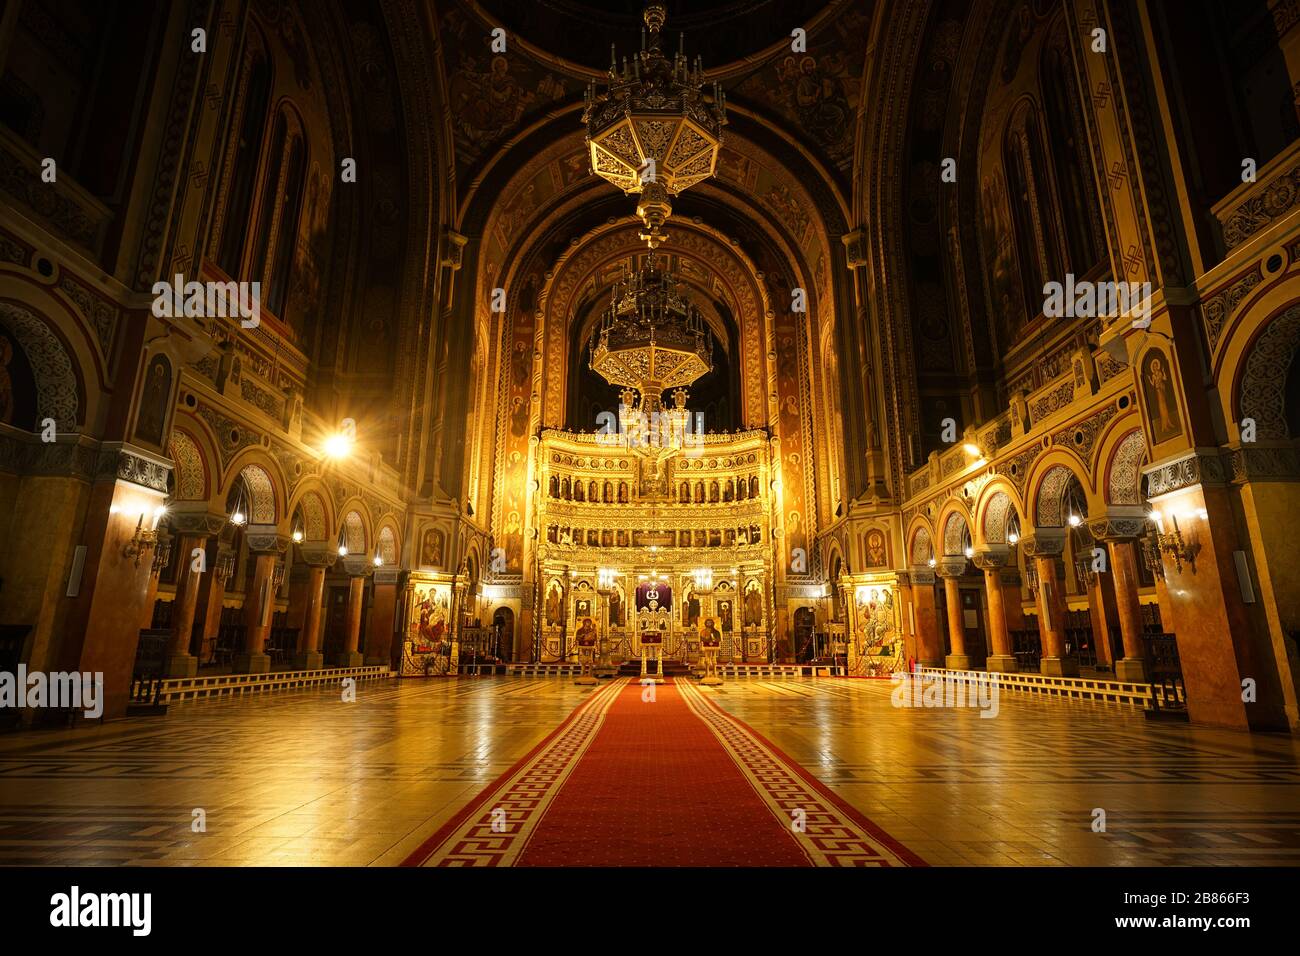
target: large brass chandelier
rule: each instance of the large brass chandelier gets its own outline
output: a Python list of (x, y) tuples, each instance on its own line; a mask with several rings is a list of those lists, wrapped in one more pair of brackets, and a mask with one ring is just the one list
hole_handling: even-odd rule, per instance
[[(611, 384), (623, 387), (620, 411), (620, 430), (631, 447), (679, 450), (695, 437), (686, 404), (689, 386), (712, 369), (712, 335), (698, 307), (682, 292), (682, 284), (661, 266), (653, 250), (641, 270), (627, 273), (612, 289), (610, 302), (590, 338), (590, 367)], [(664, 391), (673, 390), (674, 408), (665, 409), (662, 399)]]
[(715, 173), (725, 115), (725, 95), (714, 81), (711, 101), (705, 97), (702, 63), (698, 55), (692, 65), (681, 47), (670, 61), (661, 50), (661, 31), (666, 18), (666, 6), (653, 2), (645, 7), (641, 50), (630, 63), (625, 56), (620, 68), (612, 45), (607, 91), (598, 94), (594, 79), (588, 89), (584, 114), (592, 171), (627, 193), (639, 195), (636, 212), (646, 228), (640, 235), (652, 250), (667, 238), (661, 229), (672, 213), (671, 197)]

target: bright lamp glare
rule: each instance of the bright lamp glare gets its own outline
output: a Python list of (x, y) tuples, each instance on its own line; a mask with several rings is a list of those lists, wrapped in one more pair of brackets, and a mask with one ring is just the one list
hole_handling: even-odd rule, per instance
[(325, 454), (332, 458), (341, 458), (346, 456), (350, 452), (352, 443), (347, 436), (342, 433), (336, 433), (329, 436), (325, 441), (323, 447)]
[(980, 447), (972, 443), (965, 443), (963, 446), (963, 450), (968, 454), (972, 456), (980, 456), (981, 452)]

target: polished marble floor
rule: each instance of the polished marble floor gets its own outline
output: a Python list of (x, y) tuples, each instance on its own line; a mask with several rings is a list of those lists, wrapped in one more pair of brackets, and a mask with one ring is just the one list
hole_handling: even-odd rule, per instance
[[(115, 722), (99, 728), (18, 733), (0, 737), (0, 865), (61, 864), (270, 865), (386, 865), (398, 863), (479, 791), (553, 730), (590, 691), (562, 679), (497, 678), (373, 682), (359, 685), (355, 704), (323, 689), (172, 706), (169, 716)], [(1295, 737), (1251, 735), (1145, 721), (1138, 711), (1004, 694), (997, 718), (984, 720), (975, 709), (894, 708), (887, 682), (831, 680), (730, 682), (710, 694), (920, 856), (934, 865), (1300, 864), (1300, 742)], [(1098, 809), (1105, 812), (1105, 832), (1093, 829)], [(195, 811), (201, 811), (206, 832), (194, 832)]]

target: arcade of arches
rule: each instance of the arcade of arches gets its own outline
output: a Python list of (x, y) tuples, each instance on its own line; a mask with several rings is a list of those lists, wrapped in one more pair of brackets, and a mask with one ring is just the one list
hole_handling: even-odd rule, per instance
[[(864, 688), (910, 670), (997, 673), (1033, 708), (1089, 685), (1119, 696), (1086, 705), (1119, 723), (1150, 706), (1189, 719), (1194, 731), (1296, 731), (1300, 693), (1300, 369), (1300, 22), (1289, 3), (1186, 1), (1179, 11), (1143, 0), (824, 0), (743, 18), (734, 3), (666, 3), (667, 35), (704, 59), (704, 104), (726, 114), (717, 150), (656, 227), (651, 189), (631, 196), (594, 171), (589, 83), (607, 83), (605, 50), (637, 51), (642, 5), (409, 0), (196, 0), (132, 3), (129, 16), (81, 0), (6, 0), (0, 21), (0, 313), (0, 669), (102, 673), (107, 718), (132, 711), (147, 673), (178, 682), (274, 674), (392, 676), (391, 690), (485, 672), (572, 687), (579, 670), (616, 680), (649, 667), (678, 680), (683, 708), (710, 690), (686, 683), (708, 655), (720, 676)], [(668, 335), (606, 367), (625, 295), (663, 279), (697, 351), (665, 352)], [(1149, 323), (1114, 314), (1046, 315), (1045, 284), (1146, 283)], [(261, 282), (257, 326), (200, 307), (159, 314), (155, 284)], [(676, 429), (668, 442), (634, 441), (636, 402)], [(664, 386), (684, 354), (704, 369)], [(27, 707), (12, 722), (38, 728), (52, 716)], [(190, 52), (193, 26), (207, 27), (206, 52)]]

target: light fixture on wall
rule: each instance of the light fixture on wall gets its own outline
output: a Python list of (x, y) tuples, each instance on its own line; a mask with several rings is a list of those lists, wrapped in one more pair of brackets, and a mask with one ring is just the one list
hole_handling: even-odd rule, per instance
[(343, 418), (337, 431), (327, 436), (322, 444), (322, 451), (328, 457), (334, 459), (342, 459), (350, 454), (356, 441), (356, 424), (353, 418)]
[[(1156, 526), (1155, 544), (1158, 552), (1171, 556), (1179, 573), (1182, 572), (1184, 562), (1190, 563), (1194, 572), (1194, 559), (1200, 548), (1199, 544), (1193, 541), (1185, 541), (1178, 520), (1178, 514), (1171, 512), (1170, 517), (1173, 528), (1172, 532), (1166, 532), (1164, 526), (1164, 516), (1158, 509), (1152, 509), (1148, 516)], [(1202, 508), (1196, 515), (1203, 517), (1207, 514)], [(1184, 514), (1184, 518), (1192, 516)]]
[(146, 526), (146, 517), (150, 510), (146, 507), (141, 507), (138, 513), (137, 524), (132, 537), (123, 547), (123, 555), (133, 560), (134, 565), (138, 567), (142, 557), (156, 546), (158, 538), (157, 526), (162, 517), (166, 514), (166, 507), (161, 505), (153, 509), (150, 524)]
[(707, 568), (701, 568), (694, 571), (693, 576), (695, 585), (697, 590), (708, 590), (712, 588), (713, 582), (713, 573), (711, 569)]

